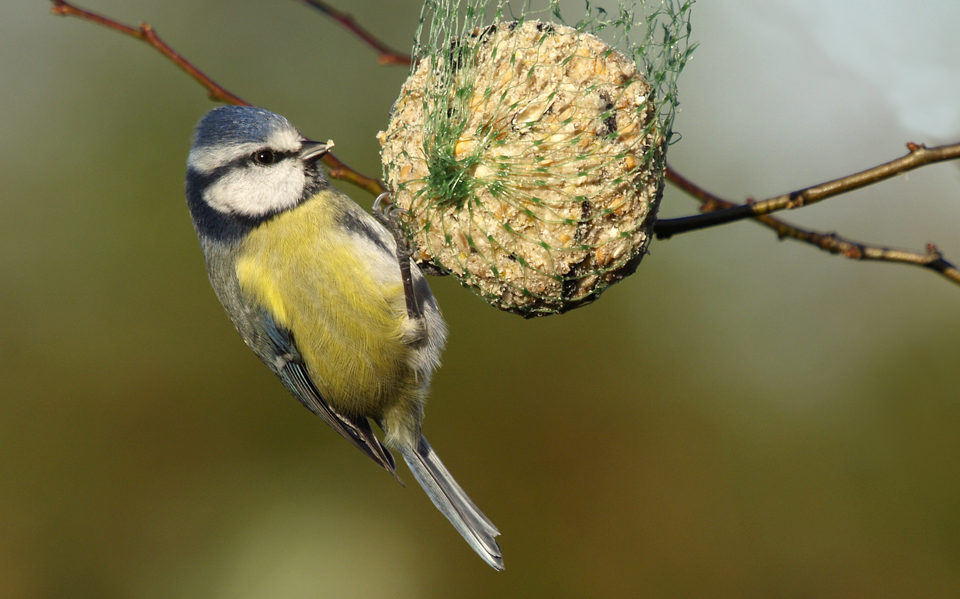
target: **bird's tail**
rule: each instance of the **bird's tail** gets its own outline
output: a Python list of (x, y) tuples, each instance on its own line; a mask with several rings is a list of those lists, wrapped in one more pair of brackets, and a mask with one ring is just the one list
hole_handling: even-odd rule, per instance
[(445, 515), (475, 551), (491, 566), (497, 570), (503, 570), (501, 550), (494, 538), (500, 534), (498, 530), (473, 503), (452, 477), (425, 438), (421, 436), (416, 449), (406, 447), (401, 449), (403, 457), (417, 480), (426, 492), (436, 507)]

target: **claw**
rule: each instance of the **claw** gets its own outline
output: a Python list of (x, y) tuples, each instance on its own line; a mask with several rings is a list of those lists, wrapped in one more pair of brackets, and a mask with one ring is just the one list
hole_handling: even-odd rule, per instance
[(384, 192), (377, 197), (373, 205), (372, 212), (375, 217), (383, 224), (393, 231), (396, 225), (391, 223), (396, 223), (396, 214), (402, 209), (390, 201), (390, 192)]
[(391, 194), (386, 192), (381, 194), (376, 198), (371, 211), (374, 217), (394, 236), (398, 249), (398, 256), (402, 260), (404, 257), (409, 258), (412, 254), (409, 241), (402, 228), (397, 217), (398, 213), (402, 211), (400, 207), (390, 201), (389, 198)]
[(394, 205), (389, 201), (390, 192), (384, 192), (379, 195), (375, 200), (373, 207), (373, 211), (382, 213), (385, 209), (383, 205), (385, 203), (389, 206)]

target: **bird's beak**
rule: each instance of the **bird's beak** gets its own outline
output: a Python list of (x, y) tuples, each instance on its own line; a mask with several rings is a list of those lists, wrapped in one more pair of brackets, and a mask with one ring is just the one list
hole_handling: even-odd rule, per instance
[(302, 143), (300, 153), (300, 158), (304, 161), (314, 161), (319, 159), (330, 151), (334, 144), (333, 140), (328, 140), (326, 143), (309, 140), (303, 140)]

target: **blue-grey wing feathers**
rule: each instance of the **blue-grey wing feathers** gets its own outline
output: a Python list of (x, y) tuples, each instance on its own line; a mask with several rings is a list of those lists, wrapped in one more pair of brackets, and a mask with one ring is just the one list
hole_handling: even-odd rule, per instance
[(401, 482), (395, 471), (396, 465), (393, 456), (376, 437), (368, 420), (363, 417), (351, 418), (336, 411), (325, 401), (310, 378), (302, 361), (292, 334), (276, 324), (269, 314), (264, 311), (263, 332), (271, 344), (275, 356), (274, 363), (270, 365), (286, 387), (305, 407), (325, 421), (331, 427), (361, 451), (392, 474)]
[(376, 437), (367, 418), (349, 418), (333, 410), (316, 389), (302, 364), (290, 362), (278, 374), (285, 385), (304, 406), (321, 418), (336, 431), (364, 453), (400, 480), (395, 471), (396, 466), (393, 456)]

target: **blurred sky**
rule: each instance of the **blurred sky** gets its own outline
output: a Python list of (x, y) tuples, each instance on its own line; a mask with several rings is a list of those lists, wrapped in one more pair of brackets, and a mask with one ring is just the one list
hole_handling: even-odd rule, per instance
[[(240, 341), (210, 290), (183, 197), (184, 167), (192, 126), (211, 105), (200, 88), (148, 47), (91, 24), (50, 16), (48, 2), (12, 3), (0, 21), (0, 202), (0, 596), (6, 598), (329, 597), (954, 597), (960, 586), (960, 288), (921, 268), (849, 261), (775, 236), (748, 222), (656, 241), (637, 272), (592, 305), (562, 316), (530, 321), (495, 311), (448, 279), (431, 281), (452, 330), (423, 429), (456, 478), (501, 530), (506, 570), (496, 574), (480, 561), (414, 485), (402, 488), (295, 402)], [(680, 80), (679, 141), (668, 156), (676, 170), (728, 199), (763, 198), (859, 171), (903, 155), (907, 140), (932, 145), (960, 140), (960, 6), (954, 1), (703, 0), (694, 7), (694, 38), (701, 44)], [(369, 175), (380, 173), (376, 136), (407, 72), (377, 65), (374, 54), (337, 26), (296, 2), (92, 0), (84, 6), (130, 23), (149, 21), (163, 38), (238, 96), (285, 115), (311, 137), (336, 140), (338, 157)], [(865, 241), (920, 251), (929, 241), (960, 262), (960, 167), (944, 163), (783, 216), (791, 222)], [(394, 47), (409, 48), (419, 15), (419, 2), (335, 1)], [(692, 215), (697, 203), (668, 188), (660, 215)], [(366, 207), (371, 197), (340, 185)]]

